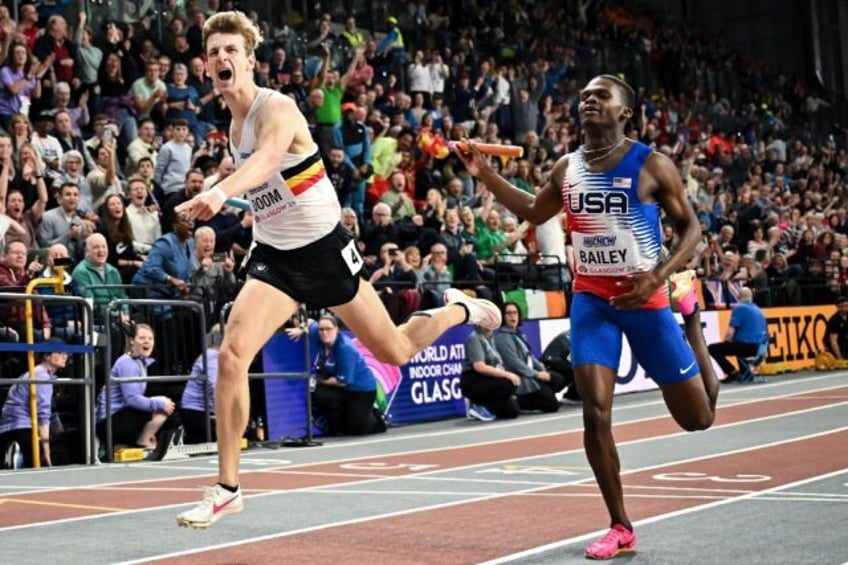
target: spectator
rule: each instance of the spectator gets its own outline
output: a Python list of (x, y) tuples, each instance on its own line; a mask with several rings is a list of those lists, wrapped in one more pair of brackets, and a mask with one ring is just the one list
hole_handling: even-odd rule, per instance
[(848, 297), (841, 296), (836, 299), (837, 312), (830, 317), (827, 323), (824, 342), (826, 351), (832, 354), (838, 359), (843, 360), (848, 359)]
[(68, 248), (72, 258), (82, 257), (83, 251), (83, 243), (86, 236), (94, 231), (94, 223), (89, 220), (78, 210), (79, 194), (79, 188), (73, 183), (63, 183), (59, 189), (58, 197), (60, 206), (44, 213), (39, 227), (37, 236), (39, 246), (46, 247), (56, 243), (62, 243)]
[[(448, 208), (445, 213), (445, 222), (444, 227), (439, 236), (439, 241), (446, 246), (448, 253), (448, 261), (453, 270), (454, 280), (460, 284), (475, 283), (481, 280), (480, 269), (474, 247), (476, 240), (473, 234), (468, 233), (460, 228), (459, 208)], [(471, 214), (470, 209), (464, 208), (469, 214)]]
[(189, 444), (203, 443), (207, 441), (206, 430), (206, 418), (207, 408), (211, 421), (211, 436), (208, 441), (216, 441), (215, 404), (215, 390), (217, 381), (219, 348), (222, 340), (221, 324), (214, 324), (207, 336), (206, 362), (205, 371), (202, 356), (198, 356), (192, 367), (190, 375), (195, 378), (187, 382), (181, 398), (180, 407), (181, 422), (185, 430), (184, 443)]
[(90, 121), (90, 117), (87, 104), (89, 98), (89, 94), (87, 90), (82, 92), (80, 96), (78, 105), (75, 109), (70, 107), (71, 95), (71, 88), (69, 84), (64, 82), (58, 82), (54, 87), (54, 107), (51, 113), (56, 116), (61, 112), (66, 112), (70, 119), (69, 122), (71, 135), (79, 137), (81, 134), (81, 128), (87, 126)]
[(392, 318), (398, 325), (411, 314), (420, 309), (421, 297), (417, 289), (417, 275), (406, 261), (404, 256), (399, 247), (396, 243), (388, 242), (381, 247), (379, 260), (369, 279), (376, 289)]
[(138, 256), (134, 246), (134, 236), (130, 222), (125, 209), (123, 197), (119, 195), (114, 194), (107, 197), (99, 212), (99, 230), (105, 237), (108, 249), (108, 262), (118, 270), (123, 284), (130, 284), (133, 276), (141, 266), (143, 262), (142, 258)]
[[(341, 100), (351, 74), (356, 64), (355, 57), (344, 75), (340, 77), (337, 71), (332, 69), (330, 63), (330, 49), (328, 45), (322, 44), (323, 56), (321, 71), (319, 77), (320, 86), (324, 94), (324, 102), (316, 111), (316, 124), (314, 136), (322, 154), (325, 155), (334, 142), (334, 128), (342, 121), (342, 107)], [(336, 144), (344, 146), (344, 142)]]
[[(0, 412), (0, 450), (4, 453), (3, 468), (14, 469), (33, 466), (32, 421), (30, 409), (30, 395), (29, 372), (18, 377), (23, 382), (12, 385)], [(36, 390), (37, 424), (37, 436), (39, 441), (40, 459), (44, 466), (51, 467), (53, 463), (51, 452), (51, 422), (53, 418), (52, 403), (53, 399), (53, 384), (34, 384)], [(35, 368), (35, 379), (53, 381), (57, 380), (57, 373), (65, 368), (68, 360), (68, 352), (48, 352), (40, 354), (40, 362)], [(49, 340), (48, 347), (60, 348), (63, 342), (55, 338)]]
[(371, 88), (374, 75), (374, 69), (367, 61), (363, 47), (356, 46), (354, 50), (354, 66), (347, 83), (347, 85), (344, 96), (346, 99), (351, 101), (355, 100), (360, 96), (366, 94), (367, 89)]
[(137, 172), (141, 159), (146, 158), (150, 159), (155, 163), (157, 158), (159, 145), (156, 139), (156, 130), (154, 121), (149, 118), (144, 118), (139, 120), (138, 131), (138, 138), (132, 141), (127, 148), (127, 155), (125, 173), (128, 177), (133, 175)]
[(232, 174), (235, 170), (233, 158), (229, 155), (225, 155), (220, 161), (217, 166), (215, 173), (206, 177), (203, 182), (203, 191), (209, 190), (218, 183)]
[(521, 233), (515, 232), (509, 238), (501, 226), (500, 213), (493, 207), (495, 195), (487, 190), (483, 194), (483, 206), (474, 219), (476, 234), (475, 251), (482, 264), (488, 266), (494, 265), (497, 255), (507, 248), (509, 242), (520, 238)]
[(467, 400), (467, 414), (469, 418), (485, 421), (491, 421), (497, 418), (506, 419), (518, 418), (520, 411), (515, 392), (521, 383), (521, 377), (504, 369), (503, 362), (493, 342), (492, 331), (477, 325), (465, 341), (465, 358), (463, 362), (463, 370), (460, 380), (461, 391)]
[(120, 132), (118, 126), (114, 124), (109, 116), (105, 114), (97, 114), (93, 120), (93, 129), (92, 127), (93, 136), (85, 141), (86, 146), (89, 152), (93, 151), (105, 141), (111, 141), (117, 138)]
[(152, 328), (145, 324), (132, 325), (132, 332), (129, 342), (129, 351), (117, 359), (110, 371), (112, 383), (108, 386), (111, 400), (110, 413), (106, 412), (106, 393), (107, 387), (103, 387), (97, 397), (97, 433), (102, 443), (106, 441), (106, 417), (112, 420), (112, 440), (114, 445), (124, 445), (140, 447), (150, 451), (150, 459), (161, 459), (173, 435), (160, 432), (169, 417), (174, 413), (175, 405), (170, 398), (163, 396), (145, 397), (147, 382), (124, 382), (123, 379), (134, 379), (147, 376), (148, 367), (153, 363), (154, 334)]
[(161, 209), (166, 201), (166, 196), (161, 186), (154, 180), (155, 168), (154, 160), (149, 157), (143, 157), (139, 160), (137, 172), (135, 176), (143, 182), (146, 188), (148, 195), (145, 201), (147, 205), (151, 206), (161, 213)]
[(206, 75), (204, 59), (196, 57), (191, 60), (189, 66), (190, 74), (186, 83), (195, 89), (200, 97), (199, 101), (201, 109), (198, 115), (198, 119), (203, 122), (217, 126), (216, 109), (216, 99), (220, 95), (213, 86), (211, 79)]
[[(29, 235), (26, 228), (19, 222), (13, 219), (4, 212), (6, 212), (5, 203), (0, 199), (0, 253), (2, 253), (5, 248), (5, 242), (7, 238), (21, 238)], [(2, 178), (0, 178), (0, 182), (2, 182)]]
[(431, 71), (430, 67), (425, 62), (424, 52), (419, 49), (414, 52), (412, 63), (408, 67), (408, 91), (413, 97), (420, 94), (424, 108), (430, 108), (430, 100), (433, 90)]
[(149, 194), (144, 180), (139, 177), (134, 177), (129, 180), (128, 187), (130, 201), (125, 210), (125, 215), (129, 221), (133, 237), (133, 246), (137, 254), (146, 255), (151, 249), (153, 244), (162, 234), (158, 214), (146, 205)]
[(352, 196), (358, 189), (359, 183), (355, 178), (358, 174), (353, 165), (347, 162), (345, 153), (343, 148), (336, 146), (330, 147), (326, 168), (327, 174), (331, 181), (336, 191), (340, 203), (345, 205), (351, 201)]
[(435, 188), (427, 190), (425, 202), (421, 208), (421, 214), (424, 226), (432, 229), (439, 233), (442, 229), (445, 212), (447, 208), (445, 201), (440, 190)]
[(52, 114), (45, 110), (41, 112), (36, 116), (35, 123), (35, 130), (31, 137), (31, 144), (38, 152), (41, 158), (48, 168), (44, 173), (49, 173), (54, 174), (59, 168), (63, 152), (61, 145), (57, 139), (50, 134), (53, 128), (54, 118)]
[(350, 14), (345, 20), (345, 26), (341, 33), (341, 38), (347, 42), (349, 46), (355, 49), (365, 44), (365, 34), (357, 28), (356, 18)]
[(167, 85), (167, 97), (162, 106), (165, 113), (165, 119), (172, 122), (178, 119), (185, 120), (189, 128), (198, 143), (205, 138), (206, 132), (213, 128), (212, 124), (200, 121), (197, 116), (201, 112), (202, 106), (199, 94), (195, 88), (187, 83), (188, 77), (188, 69), (184, 63), (175, 63), (173, 74), (173, 81)]
[[(50, 186), (51, 180), (45, 177), (47, 169), (39, 153), (33, 145), (27, 142), (20, 147), (18, 153), (18, 168), (13, 172), (10, 168), (10, 187), (19, 189), (24, 194), (25, 204), (25, 208), (30, 207), (37, 197), (38, 187), (38, 182), (43, 182)], [(49, 201), (48, 204), (54, 204)]]
[[(193, 258), (195, 254), (195, 244), (192, 234), (194, 227), (194, 221), (183, 215), (173, 215), (172, 231), (165, 234), (155, 241), (146, 260), (133, 278), (132, 284), (136, 285), (151, 286), (149, 294), (150, 298), (179, 299), (188, 295), (188, 284), (193, 268)], [(164, 289), (160, 285), (168, 285)]]
[(65, 110), (60, 110), (56, 112), (54, 119), (54, 136), (59, 143), (62, 151), (61, 170), (66, 172), (67, 166), (67, 154), (72, 151), (79, 153), (80, 165), (79, 170), (88, 173), (92, 171), (96, 165), (92, 157), (84, 140), (76, 133), (72, 132), (72, 126), (71, 115)]
[(348, 201), (343, 201), (342, 204), (354, 208), (360, 216), (364, 213), (365, 193), (366, 182), (373, 172), (370, 143), (366, 126), (356, 118), (356, 104), (349, 102), (342, 105), (342, 113), (343, 119), (332, 130), (333, 140), (332, 144), (323, 148), (324, 152), (328, 154), (331, 148), (335, 146), (344, 148), (345, 162), (353, 168), (353, 177), (357, 181), (356, 188)]
[[(35, 259), (27, 263), (27, 249), (22, 241), (15, 240), (7, 243), (4, 256), (0, 263), (0, 288), (5, 287), (7, 291), (14, 291), (23, 292), (23, 287), (27, 286), (31, 280), (38, 276), (42, 269), (42, 265)], [(7, 327), (11, 327), (22, 338), (26, 338), (26, 322), (25, 309), (23, 305), (13, 305), (0, 308), (0, 318)], [(33, 312), (34, 334), (36, 341), (49, 340), (52, 334), (52, 324), (46, 309), (36, 303)]]
[[(47, 189), (43, 179), (37, 179), (36, 185), (37, 191), (37, 198), (27, 210), (24, 194), (19, 188), (10, 187), (10, 181), (9, 177), (14, 171), (14, 166), (11, 159), (11, 145), (8, 137), (0, 135), (0, 204), (5, 204), (5, 214), (24, 229), (24, 233), (19, 233), (17, 237), (12, 235), (12, 230), (7, 231), (6, 236), (7, 243), (13, 238), (21, 239), (28, 248), (33, 248), (37, 246), (37, 231), (48, 201)], [(29, 169), (26, 174), (30, 174)]]
[(389, 189), (381, 196), (380, 201), (389, 207), (392, 221), (396, 224), (402, 220), (412, 218), (415, 214), (415, 206), (406, 189), (407, 181), (406, 177), (402, 171), (396, 171), (390, 176), (389, 183)]
[[(65, 303), (64, 304), (47, 302), (44, 306), (52, 323), (51, 338), (58, 338), (67, 343), (80, 344), (84, 342), (83, 335), (83, 328), (81, 323), (82, 311), (77, 305)], [(67, 248), (61, 243), (50, 246), (46, 251), (45, 265), (38, 277), (43, 278), (53, 278), (57, 273), (55, 265), (58, 260), (70, 260)], [(64, 275), (65, 293), (71, 294), (73, 281), (70, 267), (65, 266)], [(51, 286), (43, 286), (38, 289), (38, 294), (49, 295), (56, 295), (55, 288)]]
[(360, 239), (361, 235), (359, 225), (358, 218), (354, 210), (348, 207), (343, 207), (341, 214), (341, 224), (352, 233), (359, 247), (362, 249), (363, 245)]
[(710, 354), (717, 362), (726, 376), (724, 382), (732, 382), (738, 378), (739, 372), (728, 360), (728, 356), (751, 357), (756, 354), (760, 346), (768, 337), (766, 320), (762, 310), (752, 302), (753, 294), (749, 288), (741, 288), (738, 297), (739, 301), (733, 309), (730, 321), (722, 342), (710, 344), (708, 348)]
[[(309, 351), (315, 353), (311, 365), (311, 374), (316, 378), (316, 386), (311, 398), (318, 417), (322, 417), (326, 423), (323, 430), (326, 435), (362, 435), (385, 432), (387, 427), (381, 413), (375, 407), (377, 382), (358, 347), (351, 338), (339, 332), (338, 322), (334, 316), (328, 314), (320, 317), (319, 321), (308, 324)], [(292, 339), (299, 339), (304, 331), (300, 328), (291, 328), (285, 331)]]
[[(22, 113), (25, 117), (28, 110), (24, 105), (24, 101), (28, 102), (30, 98), (39, 98), (41, 94), (41, 84), (40, 80), (47, 69), (42, 67), (29, 54), (25, 45), (16, 44), (11, 47), (7, 63), (0, 71), (0, 80), (4, 89), (9, 92), (11, 96), (4, 94), (0, 99), (0, 126), (7, 131), (11, 131), (11, 122), (14, 115)], [(52, 62), (52, 58), (45, 60), (45, 66), (49, 66)]]
[(19, 154), (20, 148), (30, 143), (32, 132), (32, 127), (27, 116), (19, 113), (12, 116), (10, 124), (9, 134), (12, 140), (12, 149), (14, 158), (19, 160)]
[[(135, 118), (136, 110), (130, 92), (130, 78), (123, 75), (121, 55), (117, 53), (113, 52), (106, 55), (98, 73), (98, 81), (101, 91), (101, 97), (102, 111), (117, 127), (122, 147), (127, 147), (137, 136), (137, 126)], [(95, 126), (97, 126), (97, 118), (95, 118)]]
[(494, 337), (494, 344), (503, 364), (504, 369), (519, 376), (521, 380), (516, 392), (518, 404), (521, 410), (540, 410), (544, 412), (556, 412), (559, 408), (559, 403), (555, 395), (566, 386), (562, 375), (548, 372), (544, 365), (534, 354), (530, 346), (526, 335), (520, 330), (521, 320), (521, 312), (517, 303), (505, 302), (502, 308), (503, 324)]
[(26, 38), (26, 46), (29, 51), (33, 50), (36, 40), (39, 36), (42, 30), (38, 27), (39, 17), (38, 10), (35, 4), (21, 4), (20, 9), (18, 32)]
[(105, 141), (94, 150), (96, 167), (87, 175), (86, 179), (91, 188), (94, 210), (99, 209), (110, 195), (124, 195), (123, 187), (117, 172), (117, 145), (115, 141)]
[(163, 233), (169, 233), (174, 222), (175, 208), (184, 202), (189, 200), (202, 191), (204, 178), (202, 171), (198, 169), (190, 169), (184, 177), (183, 182), (183, 190), (175, 193), (169, 193), (162, 210), (162, 228)]
[[(101, 233), (94, 233), (87, 237), (85, 243), (86, 252), (85, 257), (73, 270), (72, 275), (75, 294), (92, 301), (95, 318), (94, 322), (102, 327), (107, 324), (104, 316), (106, 308), (113, 300), (121, 299), (126, 300), (128, 296), (123, 288), (100, 288), (106, 285), (114, 285), (119, 287), (123, 283), (119, 270), (108, 262), (109, 256), (109, 249), (106, 238)], [(129, 305), (123, 305), (120, 320), (123, 325), (129, 325)]]
[(436, 243), (431, 247), (429, 257), (425, 265), (418, 273), (418, 280), (421, 297), (421, 305), (424, 310), (444, 306), (444, 292), (452, 286), (453, 277), (448, 265), (447, 248), (443, 243)]
[(181, 118), (170, 122), (174, 129), (173, 138), (164, 144), (161, 148), (155, 164), (154, 181), (161, 186), (165, 195), (170, 195), (178, 192), (184, 185), (191, 167), (191, 148), (186, 141), (189, 132), (188, 123)]
[(539, 259), (536, 267), (539, 273), (539, 287), (545, 290), (554, 290), (563, 289), (571, 280), (571, 274), (568, 270), (566, 258), (564, 223), (565, 216), (561, 213), (553, 217), (547, 221), (535, 227), (535, 238)]
[[(362, 240), (365, 246), (366, 263), (373, 264), (383, 245), (389, 242), (397, 242), (399, 239), (397, 228), (392, 221), (391, 210), (387, 204), (381, 202), (375, 205), (372, 209), (372, 216), (371, 221), (366, 224), (363, 235)], [(372, 259), (368, 259), (369, 255)]]
[[(90, 99), (99, 101), (98, 71), (103, 59), (103, 52), (91, 43), (92, 31), (87, 24), (87, 15), (85, 11), (79, 11), (79, 22), (74, 35), (74, 43), (77, 47), (75, 74), (85, 92), (89, 94)], [(99, 106), (98, 102), (94, 106)]]
[(45, 61), (45, 66), (51, 66), (55, 73), (56, 81), (64, 82), (70, 84), (75, 77), (74, 70), (76, 51), (76, 47), (70, 40), (67, 23), (64, 17), (60, 15), (53, 15), (48, 18), (45, 33), (37, 38), (33, 49), (34, 56), (41, 61)]
[(570, 329), (557, 334), (543, 350), (541, 360), (545, 367), (552, 375), (557, 374), (556, 380), (560, 379), (568, 387), (562, 397), (564, 402), (571, 403), (580, 403), (580, 398), (574, 380), (574, 373), (571, 361), (571, 352)]
[(191, 293), (195, 300), (206, 305), (207, 319), (211, 324), (216, 320), (221, 308), (228, 302), (234, 298), (236, 289), (236, 278), (234, 272), (235, 262), (231, 252), (221, 253), (215, 253), (216, 243), (215, 231), (211, 227), (202, 226), (196, 229), (194, 237), (195, 243), (194, 269), (190, 277)]

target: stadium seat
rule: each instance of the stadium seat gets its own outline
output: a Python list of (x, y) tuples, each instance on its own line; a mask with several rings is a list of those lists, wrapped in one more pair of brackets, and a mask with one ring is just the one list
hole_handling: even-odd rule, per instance
[(741, 383), (764, 382), (765, 378), (757, 376), (756, 372), (760, 365), (764, 362), (767, 352), (770, 339), (767, 334), (760, 344), (755, 355), (746, 357), (737, 357), (739, 369), (739, 374), (736, 380)]

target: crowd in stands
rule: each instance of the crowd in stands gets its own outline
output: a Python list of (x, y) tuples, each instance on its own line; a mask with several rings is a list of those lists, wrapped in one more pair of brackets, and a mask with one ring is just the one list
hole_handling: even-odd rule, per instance
[[(499, 291), (516, 285), (568, 290), (567, 246), (561, 217), (535, 227), (505, 211), (481, 182), (472, 179), (442, 141), (470, 138), (523, 146), (523, 158), (496, 162), (505, 178), (530, 193), (545, 183), (557, 158), (579, 148), (582, 136), (577, 113), (578, 91), (588, 78), (603, 72), (618, 74), (635, 86), (639, 97), (628, 135), (673, 158), (703, 227), (703, 239), (691, 264), (703, 278), (707, 306), (723, 307), (736, 301), (740, 287), (753, 287), (758, 304), (830, 303), (848, 288), (848, 159), (844, 131), (830, 129), (829, 105), (820, 91), (768, 64), (751, 59), (710, 38), (622, 2), (562, 1), (520, 2), (415, 2), (399, 3), (379, 29), (360, 29), (355, 14), (327, 13), (305, 24), (300, 36), (249, 13), (266, 37), (256, 54), (256, 82), (292, 97), (306, 116), (344, 210), (342, 223), (355, 234), (367, 265), (362, 275), (376, 284), (396, 321), (417, 309), (441, 305), (443, 291), (450, 284), (500, 301)], [(175, 207), (233, 172), (226, 107), (205, 71), (201, 29), (208, 15), (235, 3), (186, 0), (169, 13), (160, 37), (148, 17), (135, 25), (108, 20), (93, 28), (86, 12), (44, 14), (34, 4), (20, 4), (17, 21), (0, 5), (0, 288), (18, 290), (47, 270), (55, 257), (70, 257), (71, 290), (103, 306), (115, 298), (134, 296), (201, 300), (209, 315), (204, 333), (242, 282), (239, 268), (251, 243), (252, 213), (230, 207), (203, 224), (174, 214)], [(40, 339), (73, 334), (59, 312), (45, 307), (36, 318)], [(0, 340), (20, 340), (23, 320), (13, 308), (0, 321)], [(187, 373), (199, 349), (183, 360)], [(122, 322), (140, 321), (128, 309)]]

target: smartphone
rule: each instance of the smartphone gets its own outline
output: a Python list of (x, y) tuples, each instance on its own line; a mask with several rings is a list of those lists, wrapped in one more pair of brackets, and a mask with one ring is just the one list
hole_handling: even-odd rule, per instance
[(110, 126), (108, 125), (107, 124), (106, 128), (103, 133), (103, 140), (107, 142), (112, 142), (113, 140), (113, 132)]
[(212, 256), (212, 261), (220, 263), (224, 262), (226, 258), (226, 254), (224, 253), (214, 253)]

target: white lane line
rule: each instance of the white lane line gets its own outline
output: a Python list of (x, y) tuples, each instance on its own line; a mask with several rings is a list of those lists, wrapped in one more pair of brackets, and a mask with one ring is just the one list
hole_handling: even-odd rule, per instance
[[(394, 458), (409, 455), (442, 452), (533, 439), (578, 433), (582, 430), (573, 430), (559, 431), (471, 443), (458, 446), (438, 447), (346, 458), (323, 461), (299, 463), (291, 466), (244, 470), (242, 475), (258, 472), (267, 472), (275, 470), (289, 470), (312, 466), (340, 464), (353, 461), (372, 460), (379, 457)], [(813, 411), (843, 406), (848, 402), (832, 404), (796, 411), (780, 413), (769, 416), (712, 426), (711, 430), (717, 430), (801, 414)], [(99, 486), (112, 486), (126, 484), (141, 484), (160, 481), (198, 479), (217, 476), (216, 472), (191, 475), (105, 482), (97, 484), (87, 484), (84, 488), (95, 488)], [(726, 404), (720, 408), (726, 408), (784, 399), (795, 396), (798, 392), (792, 392), (784, 395), (743, 401), (733, 404)], [(639, 424), (669, 418), (668, 414), (664, 413), (659, 415), (617, 422), (613, 428), (619, 428), (626, 425)], [(654, 439), (664, 439), (678, 436), (689, 435), (689, 432), (682, 431), (652, 438), (644, 438), (638, 442)], [(29, 487), (30, 490), (15, 494), (36, 494), (45, 490), (49, 492), (61, 489), (45, 489), (41, 487)], [(27, 475), (27, 471), (13, 471), (0, 474), (0, 478), (7, 476), (21, 477)], [(95, 468), (103, 470), (103, 466), (73, 468), (60, 471), (63, 473)], [(519, 460), (558, 455), (564, 452), (553, 452), (549, 454), (524, 457)], [(830, 387), (826, 387), (819, 390), (831, 390), (845, 387), (844, 382)], [(31, 473), (59, 472), (55, 469), (29, 471)], [(131, 466), (126, 464), (111, 464), (110, 469)], [(148, 463), (144, 469), (158, 468), (156, 463)], [(638, 405), (643, 406), (665, 403), (660, 401)], [(405, 436), (399, 439), (410, 440), (415, 436)], [(83, 487), (68, 486), (67, 491)], [(623, 442), (618, 446), (627, 445), (632, 442)], [(435, 437), (442, 434), (434, 433), (430, 437)], [(356, 446), (353, 442), (347, 447)], [(443, 433), (450, 434), (455, 432), (449, 431)], [(777, 386), (785, 383), (773, 383)], [(620, 408), (632, 408), (634, 405)]]
[[(123, 562), (118, 565), (128, 565), (185, 556), (247, 544), (285, 538), (300, 534), (406, 515), (456, 506), (463, 504), (480, 502), (541, 491), (551, 487), (543, 486), (507, 493), (487, 494), (476, 498), (449, 502), (348, 520), (338, 521), (290, 531), (246, 538), (240, 540), (163, 554), (153, 554), (142, 559)], [(782, 440), (761, 445), (723, 452), (720, 456), (729, 456), (835, 434), (848, 431), (848, 425), (837, 429), (812, 434), (789, 440)], [(679, 511), (671, 512), (637, 522), (636, 525), (651, 523), (662, 519), (681, 515), (733, 501), (751, 498), (759, 493), (750, 493), (734, 497), (726, 497), (721, 500)], [(515, 559), (515, 556), (534, 555), (552, 548), (558, 547), (603, 534), (605, 530), (543, 546), (515, 554), (496, 560), (490, 563), (507, 563), (503, 559)], [(687, 464), (716, 457), (716, 454), (712, 454), (649, 466), (624, 472), (621, 475), (628, 475), (660, 468)], [(841, 470), (816, 477), (810, 478), (760, 491), (760, 493), (776, 492), (782, 488), (796, 487), (819, 479), (839, 475), (845, 471)], [(314, 491), (333, 490), (317, 487), (301, 489), (306, 492)], [(580, 484), (595, 478), (587, 478), (564, 484)], [(421, 474), (427, 475), (439, 471), (426, 471)]]
[[(758, 384), (755, 388), (739, 387), (723, 388), (720, 395), (722, 400), (718, 410), (728, 408), (784, 399), (795, 396), (845, 388), (844, 377), (848, 376), (848, 371), (839, 371), (811, 377), (804, 377), (800, 380), (787, 379), (777, 382)], [(400, 435), (387, 435), (380, 438), (357, 440), (347, 440), (324, 444), (320, 449), (324, 452), (328, 450), (418, 440), (481, 432), (485, 429), (472, 424), (468, 427), (454, 430), (426, 431)], [(728, 403), (727, 396), (734, 396), (753, 391), (762, 391), (794, 385), (832, 381), (838, 378), (844, 378), (835, 385), (790, 392), (774, 396), (752, 398)], [(493, 429), (506, 430), (557, 421), (583, 418), (580, 411), (547, 415), (536, 415), (528, 420), (520, 419), (507, 422), (496, 422)], [(62, 473), (90, 472), (116, 469), (121, 467), (137, 469), (160, 469), (164, 468), (179, 469), (179, 467), (169, 467), (167, 462), (156, 463), (147, 461), (146, 463), (119, 463), (63, 468)], [(665, 406), (665, 402), (661, 399), (638, 403), (615, 406), (616, 415), (624, 412), (657, 406)], [(7, 476), (24, 476), (58, 472), (54, 469), (30, 469), (0, 472), (0, 478)], [(583, 428), (541, 434), (535, 433), (531, 436), (475, 443), (468, 446), (480, 445), (524, 439), (528, 437), (543, 437), (579, 431)], [(333, 463), (364, 459), (365, 456), (297, 464), (294, 466), (302, 466)], [(667, 412), (660, 415), (625, 421), (617, 421), (616, 427), (632, 423), (639, 423), (655, 419), (668, 417)], [(216, 455), (191, 458), (197, 462), (213, 460)], [(386, 454), (367, 457), (392, 457), (396, 454)], [(197, 477), (215, 476), (215, 473), (203, 473)], [(245, 453), (243, 459), (259, 454)], [(419, 451), (396, 452), (402, 455)], [(649, 394), (658, 391), (644, 391)], [(192, 466), (185, 470), (195, 470)], [(142, 481), (122, 481), (129, 483)], [(148, 480), (166, 480), (161, 478)], [(179, 479), (192, 477), (175, 477)]]
[[(447, 496), (492, 498), (507, 495), (519, 497), (540, 498), (599, 498), (599, 493), (568, 493), (546, 492), (530, 492), (518, 491), (511, 493), (507, 493), (495, 491), (448, 491), (392, 490), (366, 489), (337, 490), (331, 489), (323, 489), (319, 491), (305, 491), (320, 494), (332, 494), (336, 495), (351, 494), (360, 495), (413, 496), (421, 496), (440, 495)], [(689, 500), (722, 500), (730, 497), (728, 495), (694, 495), (672, 494), (665, 495), (661, 494), (632, 494), (626, 498)], [(465, 502), (478, 502), (474, 500)]]
[[(0, 533), (8, 531), (70, 523), (80, 521), (181, 507), (189, 503), (179, 503), (139, 509), (127, 510), (126, 512), (101, 515), (91, 515), (9, 526), (0, 528)], [(495, 460), (463, 466), (436, 469), (383, 478), (362, 480), (356, 484), (367, 484), (374, 481), (415, 478), (439, 473), (460, 471), (495, 465), (524, 461), (541, 456), (532, 455), (500, 460)], [(749, 451), (838, 432), (848, 428), (840, 428), (809, 435), (804, 435), (766, 444), (756, 445), (729, 451), (719, 451), (683, 461), (684, 462), (695, 461)], [(799, 411), (789, 412), (715, 426), (711, 430), (726, 429), (750, 423), (764, 421), (823, 410), (848, 404), (842, 403), (809, 408)], [(681, 431), (666, 435), (650, 437), (619, 443), (619, 447), (633, 445), (691, 434), (689, 432)], [(162, 481), (164, 479), (151, 479), (143, 481), (128, 481), (85, 486), (86, 491), (100, 488)], [(338, 483), (330, 485), (271, 491), (256, 496), (263, 496), (338, 487)], [(583, 453), (582, 447), (576, 449), (549, 453), (542, 456), (547, 457)], [(662, 463), (645, 468), (623, 471), (622, 475), (630, 474), (637, 471), (665, 467), (673, 464)], [(394, 457), (399, 455), (446, 451), (460, 447), (445, 449), (430, 449), (391, 455)], [(579, 484), (595, 479), (589, 478), (558, 484), (565, 485)], [(484, 444), (474, 444), (467, 447), (479, 445), (490, 445), (498, 442), (488, 442)], [(14, 495), (30, 494), (42, 492), (37, 490), (31, 493), (23, 492)], [(658, 418), (648, 418), (637, 422), (651, 421)], [(198, 485), (198, 495), (202, 491), (203, 485)], [(343, 459), (338, 462), (352, 461), (358, 459)], [(301, 466), (310, 466), (315, 464), (305, 464)], [(75, 490), (73, 487), (65, 490)], [(192, 477), (178, 477), (183, 479)]]
[[(791, 483), (780, 485), (760, 491), (725, 499), (702, 505), (661, 514), (642, 520), (634, 522), (633, 526), (640, 526), (654, 523), (718, 507), (724, 505), (756, 498), (760, 495), (766, 495), (779, 492), (783, 489), (793, 488), (821, 480), (827, 479), (842, 474), (845, 470), (841, 470), (807, 478)], [(606, 533), (607, 530), (599, 530), (590, 533), (570, 538), (523, 551), (507, 555), (481, 563), (480, 565), (502, 565), (518, 560), (531, 557), (576, 543), (588, 541)]]

